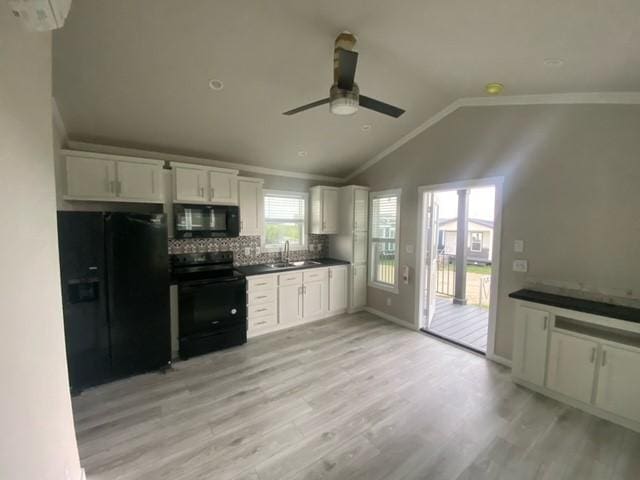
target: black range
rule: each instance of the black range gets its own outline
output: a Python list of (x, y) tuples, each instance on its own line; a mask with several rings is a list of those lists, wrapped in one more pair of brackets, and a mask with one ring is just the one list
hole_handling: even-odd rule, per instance
[(246, 279), (244, 275), (233, 267), (233, 252), (207, 252), (203, 253), (176, 254), (170, 256), (171, 274), (172, 283), (178, 284), (179, 340), (179, 352), (182, 359), (245, 343), (247, 339)]

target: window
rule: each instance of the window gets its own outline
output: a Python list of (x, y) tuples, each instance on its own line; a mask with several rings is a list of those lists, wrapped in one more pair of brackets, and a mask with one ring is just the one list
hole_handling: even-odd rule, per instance
[(390, 191), (376, 192), (372, 193), (370, 197), (371, 226), (370, 239), (370, 285), (397, 292), (398, 282), (398, 251), (400, 190), (388, 190)]
[(291, 249), (303, 249), (306, 244), (306, 221), (307, 193), (266, 191), (264, 195), (264, 233), (263, 240), (265, 249), (280, 249), (288, 239)]
[(480, 252), (482, 251), (483, 239), (483, 233), (481, 232), (470, 232), (470, 250), (473, 252)]

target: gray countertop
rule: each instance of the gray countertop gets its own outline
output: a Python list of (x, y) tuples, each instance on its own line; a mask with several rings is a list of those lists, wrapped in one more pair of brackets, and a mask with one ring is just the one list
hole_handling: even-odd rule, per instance
[(328, 258), (312, 259), (320, 264), (315, 265), (310, 265), (278, 269), (271, 268), (263, 264), (239, 266), (235, 269), (247, 276), (275, 273), (288, 272), (298, 270), (302, 270), (332, 266), (345, 265), (349, 265), (350, 263), (346, 261)]

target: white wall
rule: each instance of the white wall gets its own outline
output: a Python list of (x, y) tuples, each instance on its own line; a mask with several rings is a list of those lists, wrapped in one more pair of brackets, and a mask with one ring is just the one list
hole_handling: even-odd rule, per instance
[(0, 3), (0, 161), (2, 172), (0, 179), (0, 267), (0, 337), (3, 341), (0, 351), (0, 478), (7, 480), (79, 480), (81, 475), (73, 423), (66, 364), (58, 262), (51, 120), (51, 35), (46, 33), (27, 33), (11, 14), (5, 2)]
[[(402, 187), (400, 247), (400, 265), (410, 265), (415, 273), (416, 255), (406, 253), (406, 244), (416, 244), (417, 187), (462, 180), (500, 176), (505, 176), (500, 277), (496, 332), (496, 354), (511, 357), (513, 326), (514, 302), (507, 297), (510, 292), (534, 282), (574, 289), (583, 296), (640, 305), (640, 249), (637, 242), (640, 237), (640, 105), (540, 105), (536, 106), (469, 107), (458, 110), (352, 180), (356, 183), (370, 186), (372, 191)], [(414, 274), (409, 285), (401, 284), (399, 296), (373, 288), (368, 289), (368, 302), (373, 308), (413, 323), (415, 294)], [(514, 258), (528, 258), (530, 271), (526, 274), (512, 272), (511, 265)], [(515, 254), (512, 247), (515, 239), (525, 239), (525, 254)], [(392, 305), (387, 307), (386, 297), (391, 297)]]

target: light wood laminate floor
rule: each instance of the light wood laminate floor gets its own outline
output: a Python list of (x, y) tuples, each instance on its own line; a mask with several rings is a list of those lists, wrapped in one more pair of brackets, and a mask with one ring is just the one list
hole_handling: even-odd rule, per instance
[(616, 480), (640, 478), (640, 435), (514, 385), (509, 378), (509, 370), (466, 351), (397, 326), (364, 312), (319, 322), (251, 340), (247, 345), (175, 364), (169, 374), (149, 374), (89, 390), (73, 400), (81, 460), (90, 480), (132, 479), (175, 480), (197, 479), (234, 480), (343, 479), (375, 480), (380, 479), (581, 479)]

